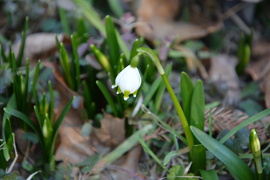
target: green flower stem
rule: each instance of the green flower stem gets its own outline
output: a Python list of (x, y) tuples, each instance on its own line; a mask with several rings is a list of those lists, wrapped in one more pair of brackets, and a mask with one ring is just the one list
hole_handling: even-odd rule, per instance
[(169, 93), (175, 107), (177, 113), (180, 119), (181, 123), (183, 127), (184, 132), (186, 136), (188, 144), (190, 151), (194, 143), (193, 137), (189, 127), (188, 123), (184, 114), (181, 106), (170, 84), (168, 80), (168, 79), (164, 73), (163, 75), (161, 75), (167, 89)]
[(145, 47), (142, 47), (137, 50), (139, 52), (138, 56), (142, 54), (145, 54), (149, 56), (154, 63), (156, 67), (161, 75), (167, 89), (169, 93), (175, 107), (177, 113), (180, 119), (181, 123), (183, 127), (184, 132), (187, 139), (188, 146), (191, 152), (192, 147), (194, 143), (194, 140), (192, 134), (185, 116), (181, 106), (165, 74), (164, 70), (161, 64), (159, 59), (154, 51), (150, 49)]

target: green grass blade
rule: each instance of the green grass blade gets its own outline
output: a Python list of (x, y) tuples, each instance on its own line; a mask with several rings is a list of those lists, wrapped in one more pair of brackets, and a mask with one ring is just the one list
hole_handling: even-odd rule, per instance
[(72, 76), (73, 77), (70, 69), (69, 58), (65, 48), (63, 44), (64, 43), (60, 43), (60, 62), (62, 66), (65, 80), (66, 80), (66, 82), (70, 88), (74, 90), (74, 85), (72, 80)]
[(83, 14), (90, 23), (104, 35), (105, 35), (105, 28), (100, 17), (96, 12), (92, 6), (90, 6), (92, 5), (86, 2), (88, 1), (82, 0), (74, 0), (75, 4), (81, 9)]
[(20, 119), (29, 125), (35, 132), (39, 137), (39, 138), (42, 137), (42, 136), (39, 131), (35, 125), (32, 121), (31, 119), (30, 119), (24, 114), (14, 109), (8, 108), (4, 108), (4, 111), (7, 113)]
[(63, 110), (62, 111), (60, 115), (53, 126), (52, 135), (52, 139), (49, 149), (50, 153), (48, 154), (53, 155), (54, 150), (55, 146), (56, 138), (60, 127), (63, 121), (65, 116), (72, 105), (72, 103), (75, 97), (73, 97), (67, 104)]
[(195, 127), (191, 126), (191, 130), (198, 140), (217, 158), (223, 162), (226, 167), (230, 172), (232, 176), (236, 179), (254, 180), (254, 176), (253, 172), (249, 168), (238, 156), (225, 146), (205, 133), (199, 129)]
[(48, 82), (49, 90), (50, 97), (49, 104), (49, 110), (48, 115), (49, 113), (49, 118), (51, 121), (52, 124), (54, 120), (54, 94), (51, 81)]
[(121, 5), (121, 4), (120, 0), (109, 0), (108, 2), (112, 11), (113, 11), (115, 15), (117, 15), (118, 18), (122, 17), (124, 13), (124, 11)]
[(253, 116), (243, 122), (235, 127), (227, 134), (218, 142), (223, 143), (236, 133), (238, 131), (246, 126), (259, 120), (269, 115), (270, 113), (270, 108), (268, 108)]
[(0, 47), (0, 53), (3, 60), (3, 62), (8, 63), (9, 61), (6, 55), (2, 46), (1, 44)]
[[(90, 23), (104, 35), (106, 34), (105, 26), (104, 26), (100, 17), (95, 11), (93, 7), (86, 1), (82, 0), (74, 0), (75, 4), (77, 4), (78, 7), (81, 8), (83, 14)], [(125, 55), (126, 58), (128, 59), (130, 55), (130, 53), (127, 47), (127, 46), (121, 37), (118, 31), (116, 29), (116, 35), (118, 43), (121, 49)]]
[(113, 67), (113, 73), (115, 73), (115, 68), (114, 68), (118, 63), (120, 57), (120, 53), (118, 41), (117, 40), (115, 27), (112, 20), (110, 16), (106, 16), (105, 21), (106, 22), (105, 25), (107, 41), (109, 54), (110, 59), (110, 63)]
[(59, 129), (62, 123), (64, 118), (71, 106), (74, 99), (74, 96), (67, 104), (63, 110), (62, 111), (60, 115), (53, 126), (53, 139), (55, 139)]
[(190, 125), (191, 113), (191, 106), (192, 96), (194, 88), (194, 86), (190, 78), (186, 73), (182, 72), (181, 75), (181, 79), (180, 86), (182, 99), (183, 109), (184, 112), (187, 120)]
[(98, 171), (102, 171), (102, 168), (99, 167), (103, 167), (105, 164), (107, 165), (113, 162), (119, 158), (125, 153), (128, 151), (138, 143), (139, 137), (139, 136), (143, 136), (153, 129), (153, 125), (152, 124), (148, 124), (141, 129), (134, 133), (122, 143), (110, 153), (101, 159), (97, 165), (96, 164), (97, 170)]
[(100, 81), (96, 81), (96, 83), (99, 88), (103, 94), (108, 103), (112, 109), (114, 115), (117, 116), (119, 115), (115, 104), (110, 94), (106, 88)]
[(164, 165), (163, 164), (161, 161), (155, 154), (147, 145), (144, 141), (140, 135), (139, 139), (138, 139), (143, 148), (145, 152), (149, 154), (164, 170), (168, 170), (166, 166)]
[(132, 58), (138, 54), (137, 49), (142, 46), (142, 45), (144, 41), (145, 40), (141, 37), (140, 39), (136, 39), (133, 43), (132, 48), (130, 53), (129, 62), (133, 59)]
[(109, 73), (113, 70), (111, 70), (111, 66), (109, 61), (107, 57), (94, 45), (90, 45), (90, 47), (93, 53), (100, 64), (104, 70), (108, 73)]
[(26, 40), (27, 31), (28, 27), (29, 18), (27, 17), (26, 16), (24, 27), (24, 29), (22, 33), (22, 38), (20, 46), (19, 54), (17, 58), (17, 66), (20, 67), (21, 65), (21, 64), (23, 57), (24, 51)]
[(63, 32), (67, 34), (70, 34), (70, 30), (66, 14), (65, 10), (63, 8), (59, 8), (59, 13), (61, 24), (62, 24)]
[(72, 57), (74, 68), (75, 66), (75, 74), (74, 72), (75, 76), (74, 78), (75, 84), (75, 90), (77, 91), (79, 87), (80, 83), (80, 65), (78, 51), (77, 52), (78, 46), (78, 39), (76, 35), (77, 34), (73, 34), (72, 36), (71, 34), (71, 42), (72, 46), (73, 58)]

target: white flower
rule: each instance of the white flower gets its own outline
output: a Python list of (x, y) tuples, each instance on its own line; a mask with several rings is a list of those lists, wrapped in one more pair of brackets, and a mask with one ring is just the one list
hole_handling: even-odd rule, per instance
[(123, 92), (124, 96), (124, 100), (126, 100), (128, 99), (130, 94), (133, 94), (134, 97), (136, 97), (137, 91), (139, 88), (141, 84), (141, 79), (140, 74), (137, 68), (130, 65), (129, 65), (118, 74), (115, 81), (115, 85), (112, 86), (112, 88), (114, 88), (118, 86), (117, 94)]

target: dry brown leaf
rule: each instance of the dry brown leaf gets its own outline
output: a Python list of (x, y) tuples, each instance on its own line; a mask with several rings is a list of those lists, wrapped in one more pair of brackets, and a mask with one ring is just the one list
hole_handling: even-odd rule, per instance
[[(81, 133), (81, 129), (83, 124), (80, 114), (80, 110), (76, 109), (70, 108), (63, 121), (60, 127), (59, 132), (59, 136), (60, 142), (55, 154), (55, 160), (63, 160), (73, 164), (81, 162), (86, 159), (90, 156), (96, 154), (96, 149), (92, 146), (90, 141), (90, 137), (83, 137)], [(60, 104), (56, 110), (56, 114), (60, 114), (61, 111), (67, 103), (69, 99), (71, 99), (74, 94), (70, 93), (72, 92), (68, 90), (60, 83), (57, 83), (54, 88), (59, 92), (60, 96)]]
[[(54, 54), (57, 50), (57, 48), (55, 38), (56, 34), (50, 33), (35, 33), (37, 34), (32, 34), (28, 35), (26, 39), (24, 52), (23, 61), (27, 58), (30, 60), (30, 65), (35, 65), (39, 59), (43, 59), (49, 57)], [(17, 58), (20, 50), (21, 41), (19, 41), (12, 45), (12, 48), (14, 52)], [(66, 43), (70, 43), (70, 40), (66, 35), (62, 34), (58, 34), (57, 37), (60, 43), (61, 42)]]
[(115, 148), (116, 147), (125, 140), (125, 130), (124, 125), (125, 127), (125, 123), (124, 119), (116, 118), (118, 117), (113, 117), (112, 115), (104, 113), (104, 117), (101, 121), (101, 127), (100, 129), (96, 128), (93, 128), (93, 133), (92, 135), (96, 137), (100, 142), (102, 144), (107, 147), (111, 148)]
[(269, 82), (270, 76), (270, 43), (266, 41), (262, 40), (260, 40), (255, 43), (254, 43), (252, 48), (252, 52), (254, 56), (257, 60), (252, 62), (248, 67), (246, 70), (247, 73), (251, 75), (251, 76), (255, 81), (259, 81), (261, 86), (262, 91), (265, 93), (265, 103), (267, 108), (269, 108), (270, 106), (270, 80)]
[(180, 14), (180, 6), (182, 5), (180, 0), (166, 0), (168, 1), (160, 0), (142, 0), (139, 8), (137, 12), (138, 20), (138, 25), (136, 31), (139, 35), (143, 36), (152, 41), (157, 40), (162, 40), (166, 38), (176, 38), (179, 42), (184, 40), (198, 38), (203, 37), (210, 33), (214, 32), (220, 28), (220, 23), (215, 23), (208, 20), (200, 15), (195, 15), (192, 18), (191, 23), (181, 21), (177, 21), (173, 20)]
[(235, 70), (236, 65), (237, 61), (236, 57), (230, 56), (223, 54), (216, 56), (211, 59), (211, 66), (209, 74), (210, 78), (221, 92), (225, 92), (224, 103), (225, 104), (229, 105), (234, 104), (239, 100), (240, 90), (239, 84), (239, 80)]

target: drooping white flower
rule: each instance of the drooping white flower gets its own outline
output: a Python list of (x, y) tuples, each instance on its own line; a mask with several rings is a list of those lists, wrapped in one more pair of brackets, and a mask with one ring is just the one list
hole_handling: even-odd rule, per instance
[(112, 86), (112, 88), (114, 88), (118, 86), (117, 94), (121, 93), (121, 91), (124, 95), (124, 100), (126, 100), (128, 99), (130, 94), (133, 94), (134, 97), (136, 97), (137, 91), (139, 88), (141, 84), (141, 79), (140, 74), (137, 68), (138, 67), (133, 67), (130, 65), (129, 65), (118, 74), (115, 80), (115, 85)]

